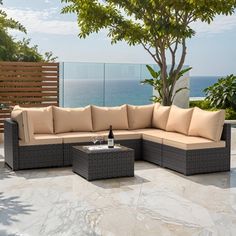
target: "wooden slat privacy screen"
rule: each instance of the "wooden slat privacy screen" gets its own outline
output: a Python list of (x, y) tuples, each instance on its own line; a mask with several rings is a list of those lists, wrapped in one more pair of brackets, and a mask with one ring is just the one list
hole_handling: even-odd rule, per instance
[[(0, 103), (7, 107), (10, 107), (18, 104), (25, 107), (43, 107), (51, 105), (59, 105), (59, 63), (52, 63), (30, 62), (0, 62)], [(6, 108), (2, 109), (0, 107), (0, 133), (4, 132), (3, 122), (4, 124), (4, 119), (10, 117), (10, 109)]]

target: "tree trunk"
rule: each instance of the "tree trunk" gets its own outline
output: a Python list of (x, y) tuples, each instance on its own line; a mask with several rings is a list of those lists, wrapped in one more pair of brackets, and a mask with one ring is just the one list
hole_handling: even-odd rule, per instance
[(171, 100), (172, 95), (171, 97), (168, 93), (168, 95), (163, 97), (162, 104), (164, 106), (168, 106), (172, 105), (172, 98)]

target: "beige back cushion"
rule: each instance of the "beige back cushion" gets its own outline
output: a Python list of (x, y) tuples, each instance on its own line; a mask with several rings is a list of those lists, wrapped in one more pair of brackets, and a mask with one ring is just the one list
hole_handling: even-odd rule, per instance
[(53, 134), (53, 119), (52, 106), (47, 107), (43, 108), (27, 108), (16, 106), (15, 105), (14, 110), (22, 110), (27, 111), (29, 117), (32, 123), (33, 131), (34, 134)]
[(127, 105), (121, 105), (123, 106), (115, 107), (104, 107), (92, 106), (92, 114), (93, 126), (93, 130), (96, 131), (108, 130), (111, 124), (114, 130), (124, 129), (128, 129), (127, 107)]
[(170, 111), (166, 127), (166, 131), (169, 131), (176, 132), (184, 134), (188, 134), (189, 127), (192, 116), (193, 110), (193, 108), (187, 109), (180, 108), (174, 105), (172, 105)]
[(91, 108), (92, 107), (89, 106), (82, 108), (67, 108), (53, 107), (54, 127), (55, 133), (75, 132), (82, 131), (91, 131), (93, 130), (92, 125)]
[(165, 130), (170, 110), (170, 106), (163, 106), (157, 103), (154, 108), (153, 114), (152, 125), (155, 128), (161, 129)]
[(147, 128), (152, 126), (152, 120), (154, 104), (152, 104), (150, 105), (137, 106), (129, 105), (127, 106), (128, 110), (128, 117), (129, 125), (129, 129), (138, 129)]
[(28, 143), (32, 140), (33, 136), (32, 122), (29, 121), (29, 119), (27, 111), (19, 110), (13, 110), (11, 113), (11, 119), (17, 122), (18, 124), (18, 131), (19, 139), (23, 142)]
[(193, 113), (189, 129), (188, 135), (194, 136), (198, 136), (202, 137), (216, 141), (220, 141), (222, 133), (225, 117), (225, 111), (223, 110), (212, 112), (214, 111), (205, 111), (197, 107), (195, 107)]

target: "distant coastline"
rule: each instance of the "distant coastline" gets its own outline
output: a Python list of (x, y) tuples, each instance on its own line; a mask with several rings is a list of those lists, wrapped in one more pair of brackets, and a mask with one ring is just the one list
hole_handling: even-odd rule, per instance
[[(63, 83), (64, 86), (63, 91), (63, 102), (64, 106), (69, 107), (86, 106), (84, 105), (93, 104), (103, 106), (114, 106), (127, 103), (137, 105), (151, 104), (150, 99), (152, 95), (152, 87), (147, 85), (141, 85), (140, 80), (133, 78), (135, 79), (105, 79), (105, 83), (103, 79), (65, 79)], [(206, 87), (213, 85), (221, 76), (190, 76), (190, 100), (200, 100), (204, 99), (205, 95), (203, 91)]]

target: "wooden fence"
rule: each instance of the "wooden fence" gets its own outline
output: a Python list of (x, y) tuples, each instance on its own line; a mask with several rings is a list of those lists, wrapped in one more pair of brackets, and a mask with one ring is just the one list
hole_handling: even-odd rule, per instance
[(4, 132), (4, 119), (10, 117), (10, 112), (12, 107), (17, 104), (21, 106), (28, 107), (43, 107), (51, 105), (59, 105), (59, 63), (23, 62), (0, 62), (0, 105), (3, 107), (0, 107), (0, 133)]

